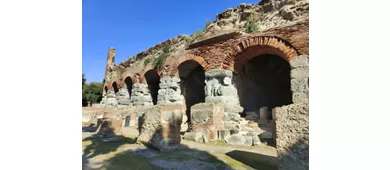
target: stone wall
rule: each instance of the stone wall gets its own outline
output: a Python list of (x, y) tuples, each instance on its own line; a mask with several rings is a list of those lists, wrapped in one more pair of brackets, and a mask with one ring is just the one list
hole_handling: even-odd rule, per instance
[(119, 91), (118, 90), (116, 97), (117, 95), (117, 100), (119, 105), (123, 105), (128, 106), (130, 105), (130, 97), (129, 92), (127, 88), (120, 88)]
[(218, 137), (218, 131), (219, 131), (224, 127), (224, 123), (222, 119), (224, 115), (224, 104), (222, 103), (201, 103), (195, 105), (191, 107), (191, 123), (192, 131), (196, 132), (200, 132), (206, 135), (207, 138), (211, 140), (216, 140)]
[(294, 169), (301, 170), (305, 170), (309, 169), (309, 83), (308, 85), (309, 77), (309, 56), (303, 55), (296, 58), (290, 62), (291, 68), (291, 89), (293, 93), (293, 104), (277, 108), (275, 108), (276, 134), (276, 141), (277, 153), (279, 160), (279, 169), (282, 170)]

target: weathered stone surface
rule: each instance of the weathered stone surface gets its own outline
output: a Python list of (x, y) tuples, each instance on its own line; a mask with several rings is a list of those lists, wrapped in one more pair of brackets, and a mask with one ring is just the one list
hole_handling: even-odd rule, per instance
[(245, 140), (245, 141), (244, 145), (248, 146), (252, 146), (253, 144), (253, 137), (251, 136), (244, 136)]
[(132, 89), (130, 101), (130, 106), (149, 106), (153, 105), (153, 102), (152, 97), (150, 93), (150, 91), (147, 85), (145, 84), (141, 84), (137, 82), (138, 83), (133, 84)]
[(304, 78), (308, 78), (309, 76), (309, 68), (307, 67), (297, 67), (299, 68), (292, 69), (291, 72), (291, 78), (297, 79)]
[(294, 92), (304, 92), (309, 91), (309, 85), (308, 83), (309, 79), (307, 78), (295, 78), (291, 79), (291, 91)]
[(219, 131), (219, 139), (221, 140), (225, 140), (230, 137), (230, 130), (224, 129), (223, 129)]
[(198, 142), (202, 140), (203, 134), (204, 133), (198, 132), (186, 132), (184, 135), (184, 139), (189, 140), (196, 141)]
[(296, 103), (309, 102), (309, 96), (308, 92), (294, 92), (292, 97), (293, 103)]
[(303, 67), (309, 67), (309, 60), (308, 55), (302, 55), (298, 56), (294, 59), (290, 61), (290, 65), (292, 68)]
[(301, 103), (296, 103), (278, 108), (275, 109), (276, 123), (276, 133), (277, 153), (279, 160), (279, 169), (308, 169), (309, 159), (309, 105), (306, 101)]
[(259, 145), (261, 144), (261, 142), (258, 136), (252, 136), (253, 141), (253, 145), (256, 145), (254, 146)]
[(233, 135), (232, 135), (225, 140), (226, 143), (234, 145), (244, 145), (246, 141), (245, 137), (239, 134), (235, 134)]
[(208, 140), (214, 140), (218, 138), (217, 134), (218, 130), (222, 129), (224, 125), (224, 123), (222, 119), (224, 115), (224, 104), (222, 103), (200, 103), (191, 107), (191, 114), (190, 112), (191, 118), (192, 130), (197, 132), (201, 132), (207, 135)]

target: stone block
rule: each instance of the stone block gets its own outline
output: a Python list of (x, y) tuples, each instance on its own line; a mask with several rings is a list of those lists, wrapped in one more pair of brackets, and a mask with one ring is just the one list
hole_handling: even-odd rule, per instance
[(308, 78), (309, 76), (309, 68), (307, 67), (300, 67), (292, 69), (290, 75), (291, 73), (291, 78)]
[(261, 142), (258, 136), (253, 136), (252, 135), (253, 145), (257, 146), (255, 145), (260, 145), (261, 143)]
[(228, 138), (229, 136), (230, 138), (230, 130), (224, 129), (223, 129), (219, 131), (219, 138), (220, 140), (224, 140)]
[(253, 137), (251, 136), (244, 136), (245, 140), (245, 141), (244, 145), (248, 146), (252, 146), (253, 144)]
[(308, 67), (309, 65), (309, 60), (308, 55), (300, 55), (302, 56), (298, 56), (294, 59), (290, 61), (290, 65), (292, 68), (303, 67)]
[(244, 145), (246, 141), (245, 137), (239, 134), (235, 134), (233, 135), (232, 135), (225, 140), (226, 143), (233, 145)]
[(207, 135), (208, 139), (212, 140), (217, 139), (217, 131), (218, 131), (223, 128), (224, 124), (223, 120), (222, 119), (224, 115), (224, 104), (222, 103), (201, 103), (195, 105), (191, 107), (191, 114), (190, 112), (191, 118), (192, 130), (198, 132), (202, 132)]
[(198, 142), (202, 140), (203, 134), (204, 133), (198, 132), (186, 132), (184, 135), (184, 139), (189, 140), (196, 141)]
[(308, 83), (309, 79), (307, 78), (292, 78), (291, 81), (291, 91), (294, 92), (304, 92), (309, 91), (309, 85)]
[(293, 103), (298, 103), (309, 102), (309, 96), (308, 92), (293, 92), (293, 96), (292, 97)]

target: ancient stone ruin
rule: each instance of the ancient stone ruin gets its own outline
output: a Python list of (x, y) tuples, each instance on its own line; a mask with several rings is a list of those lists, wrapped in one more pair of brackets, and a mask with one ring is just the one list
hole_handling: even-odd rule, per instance
[[(116, 48), (112, 48), (108, 50), (103, 99), (98, 107), (105, 108), (116, 108), (118, 113), (114, 117), (118, 118), (125, 122), (122, 127), (138, 127), (140, 134), (137, 142), (157, 149), (163, 150), (180, 143), (182, 138), (202, 142), (207, 142), (211, 140), (222, 140), (229, 144), (254, 146), (266, 142), (275, 143), (280, 160), (279, 169), (308, 169), (308, 151), (309, 45), (308, 0), (264, 0), (257, 4), (243, 4), (233, 9), (229, 9), (216, 16), (216, 20), (204, 28), (203, 32), (189, 36), (183, 35), (170, 39), (146, 50), (117, 65), (114, 64)], [(249, 31), (249, 24), (257, 25), (258, 30), (254, 32)]]

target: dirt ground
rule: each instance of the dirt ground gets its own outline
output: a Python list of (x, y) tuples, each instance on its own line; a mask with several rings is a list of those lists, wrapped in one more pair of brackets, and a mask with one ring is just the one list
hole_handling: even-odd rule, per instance
[(83, 169), (88, 170), (127, 170), (172, 169), (233, 169), (244, 170), (249, 169), (272, 170), (277, 168), (276, 148), (264, 145), (256, 146), (235, 146), (229, 145), (221, 141), (212, 141), (206, 144), (182, 139), (180, 147), (168, 151), (160, 152), (135, 143), (138, 132), (135, 128), (130, 127), (128, 128), (122, 128), (120, 138), (122, 140), (115, 142), (109, 142), (105, 143), (103, 138), (92, 132), (82, 132), (82, 143), (83, 153), (82, 157), (83, 161)]

